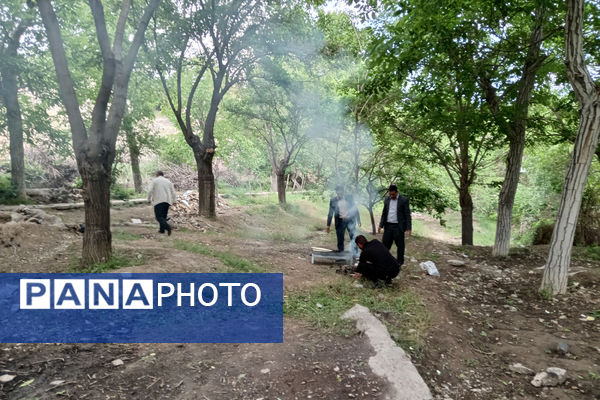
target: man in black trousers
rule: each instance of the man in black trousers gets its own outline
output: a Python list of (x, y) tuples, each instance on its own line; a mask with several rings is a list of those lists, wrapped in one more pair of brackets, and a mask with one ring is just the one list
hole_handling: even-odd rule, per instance
[(405, 234), (409, 236), (412, 234), (412, 228), (411, 215), (409, 201), (406, 197), (399, 195), (397, 186), (393, 184), (389, 186), (388, 195), (384, 200), (384, 207), (379, 225), (378, 232), (383, 228), (384, 232), (382, 240), (383, 244), (388, 250), (391, 249), (392, 243), (395, 243), (397, 247), (397, 261), (401, 267), (404, 262), (405, 238)]
[(356, 244), (361, 250), (361, 252), (358, 265), (353, 276), (356, 278), (364, 277), (376, 283), (378, 280), (382, 280), (388, 285), (392, 284), (392, 279), (398, 275), (400, 268), (398, 263), (383, 244), (376, 239), (369, 241), (362, 235), (358, 235), (355, 240)]
[(330, 199), (329, 210), (327, 220), (326, 232), (330, 233), (330, 226), (333, 218), (337, 237), (337, 247), (339, 252), (344, 252), (344, 238), (347, 229), (351, 242), (351, 250), (354, 255), (358, 257), (358, 250), (355, 248), (354, 239), (356, 228), (356, 224), (360, 225), (360, 214), (352, 196), (350, 195), (345, 195), (343, 186), (336, 186), (336, 195)]
[(153, 205), (156, 219), (159, 223), (159, 233), (163, 234), (165, 230), (170, 237), (172, 230), (171, 226), (167, 222), (167, 217), (169, 208), (176, 200), (176, 194), (172, 182), (164, 177), (164, 173), (161, 171), (157, 171), (155, 177), (150, 184), (148, 191), (148, 202)]

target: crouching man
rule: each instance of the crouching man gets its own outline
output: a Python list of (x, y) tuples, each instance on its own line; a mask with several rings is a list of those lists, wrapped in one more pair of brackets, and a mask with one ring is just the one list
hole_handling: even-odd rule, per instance
[(376, 239), (369, 241), (361, 234), (354, 239), (361, 252), (359, 262), (353, 277), (356, 278), (364, 277), (374, 282), (382, 279), (387, 285), (391, 284), (393, 278), (398, 275), (400, 268), (397, 260), (393, 257), (389, 251), (381, 242)]

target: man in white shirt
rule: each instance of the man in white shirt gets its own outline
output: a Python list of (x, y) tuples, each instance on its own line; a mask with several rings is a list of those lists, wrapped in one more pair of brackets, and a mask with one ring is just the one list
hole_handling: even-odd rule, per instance
[(167, 216), (170, 205), (171, 205), (175, 202), (176, 198), (174, 187), (171, 181), (164, 177), (163, 171), (157, 171), (155, 177), (150, 184), (148, 191), (148, 202), (153, 205), (156, 219), (159, 223), (159, 233), (167, 232), (170, 237), (172, 230), (171, 226), (167, 222)]
[(398, 186), (391, 184), (388, 190), (389, 195), (384, 200), (384, 207), (379, 225), (378, 232), (384, 229), (382, 241), (386, 248), (391, 249), (392, 243), (395, 243), (397, 247), (397, 260), (400, 266), (404, 263), (405, 238), (405, 234), (409, 236), (412, 234), (412, 228), (411, 215), (409, 201), (406, 197), (398, 195)]

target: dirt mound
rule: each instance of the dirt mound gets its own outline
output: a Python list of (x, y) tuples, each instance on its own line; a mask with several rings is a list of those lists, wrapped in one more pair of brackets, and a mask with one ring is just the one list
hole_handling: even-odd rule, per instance
[(16, 247), (20, 247), (25, 239), (25, 230), (22, 224), (0, 224), (0, 246), (5, 248)]
[[(49, 214), (40, 209), (31, 208), (26, 206), (21, 206), (14, 212), (10, 214), (11, 220), (6, 222), (7, 224), (16, 223), (34, 223), (44, 225), (54, 226), (59, 227), (65, 227), (65, 226), (61, 219), (57, 216)], [(0, 220), (6, 220), (6, 216), (5, 218), (0, 217)], [(7, 214), (2, 214), (5, 216)]]
[[(19, 248), (25, 245), (32, 240), (32, 236), (33, 230), (38, 235), (42, 225), (44, 227), (43, 232), (57, 228), (64, 229), (65, 225), (58, 216), (48, 214), (42, 210), (23, 206), (11, 213), (5, 212), (0, 213), (0, 248)], [(35, 244), (34, 240), (31, 244)]]

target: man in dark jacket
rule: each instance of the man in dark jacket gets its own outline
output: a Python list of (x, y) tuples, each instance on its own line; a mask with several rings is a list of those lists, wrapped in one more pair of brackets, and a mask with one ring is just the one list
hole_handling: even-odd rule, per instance
[(374, 282), (380, 280), (384, 280), (386, 284), (391, 284), (392, 279), (398, 275), (400, 268), (398, 263), (383, 244), (376, 239), (369, 241), (362, 235), (358, 235), (355, 240), (356, 244), (361, 250), (359, 261), (354, 277), (358, 278), (362, 276)]
[(382, 242), (388, 250), (391, 249), (392, 243), (395, 243), (397, 247), (397, 260), (400, 266), (404, 264), (405, 234), (409, 236), (412, 234), (412, 226), (409, 200), (405, 197), (398, 194), (397, 186), (392, 184), (388, 190), (389, 195), (384, 200), (384, 206), (378, 230), (379, 233), (383, 227), (384, 231)]
[[(360, 224), (360, 216), (354, 200), (352, 196), (344, 194), (344, 189), (341, 185), (336, 188), (336, 196), (330, 199), (329, 210), (327, 220), (326, 232), (329, 233), (332, 220), (333, 218), (334, 220), (337, 238), (337, 247), (339, 252), (344, 251), (344, 238), (346, 230), (348, 231), (351, 242), (351, 247), (354, 247), (354, 239), (356, 227), (356, 223)], [(358, 255), (357, 249), (351, 249), (356, 256)]]

